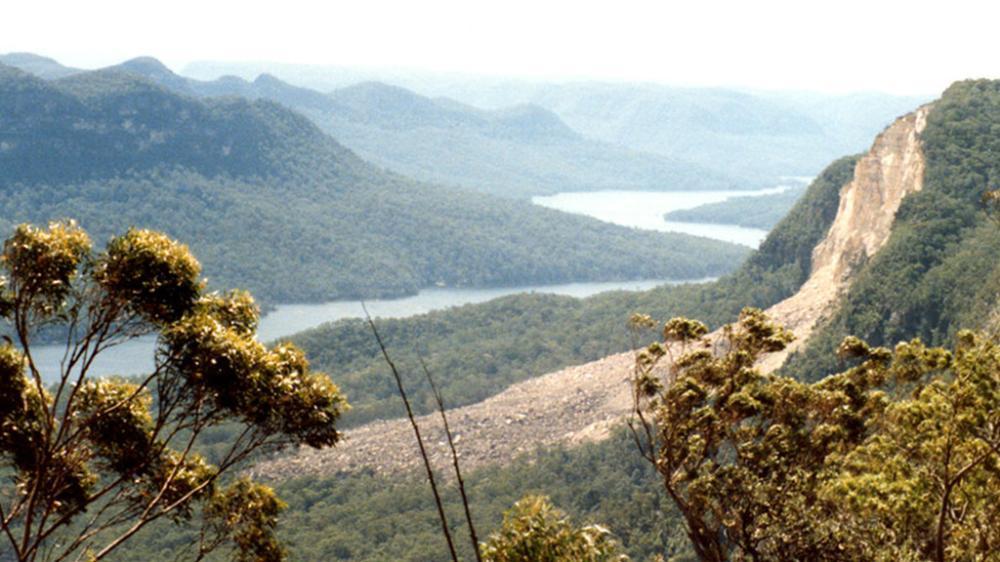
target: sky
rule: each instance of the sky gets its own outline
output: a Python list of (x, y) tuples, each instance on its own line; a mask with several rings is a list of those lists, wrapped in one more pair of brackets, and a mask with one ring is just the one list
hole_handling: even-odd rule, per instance
[(155, 56), (176, 71), (191, 61), (267, 61), (324, 65), (379, 66), (548, 80), (591, 79), (610, 81), (642, 81), (691, 86), (733, 86), (768, 90), (791, 89), (831, 92), (878, 91), (901, 94), (936, 94), (957, 78), (1000, 77), (996, 24), (1000, 19), (1000, 2), (956, 0), (934, 4), (914, 1), (846, 0), (822, 2), (814, 0), (557, 1), (395, 0), (270, 0), (174, 0), (167, 2), (104, 0), (6, 0), (0, 11), (0, 53), (26, 51), (50, 56), (67, 65), (94, 69), (142, 55)]

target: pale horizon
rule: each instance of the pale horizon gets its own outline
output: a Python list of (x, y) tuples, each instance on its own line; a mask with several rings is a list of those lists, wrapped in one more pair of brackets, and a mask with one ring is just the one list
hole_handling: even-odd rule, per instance
[(378, 0), (358, 5), (316, 5), (299, 0), (274, 3), (177, 1), (167, 7), (135, 10), (135, 4), (118, 0), (102, 0), (86, 3), (50, 2), (19, 3), (7, 7), (0, 28), (0, 53), (32, 52), (78, 68), (99, 68), (140, 56), (153, 56), (178, 73), (192, 61), (260, 62), (410, 71), (558, 82), (563, 81), (643, 82), (690, 87), (725, 87), (749, 90), (793, 90), (830, 93), (881, 92), (904, 95), (937, 94), (955, 80), (1000, 76), (1000, 61), (995, 58), (992, 24), (1000, 19), (1000, 7), (961, 0), (950, 3), (947, 11), (922, 11), (898, 0), (874, 3), (851, 0), (824, 7), (785, 0), (744, 3), (716, 1), (670, 6), (653, 2), (623, 1), (610, 8), (595, 2), (531, 2), (516, 0), (502, 6), (447, 0), (413, 3)]

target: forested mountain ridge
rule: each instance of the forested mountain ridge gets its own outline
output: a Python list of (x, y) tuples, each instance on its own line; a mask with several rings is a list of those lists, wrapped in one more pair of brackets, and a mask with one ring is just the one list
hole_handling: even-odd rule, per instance
[(553, 110), (572, 127), (590, 136), (648, 152), (666, 155), (704, 165), (717, 165), (719, 170), (739, 177), (761, 179), (779, 176), (811, 175), (836, 156), (861, 150), (879, 130), (923, 100), (915, 97), (896, 97), (883, 95), (827, 96), (815, 101), (809, 95), (778, 94), (733, 91), (719, 88), (673, 88), (656, 85), (584, 84), (548, 85), (530, 93), (528, 100)]
[(249, 101), (236, 98), (202, 101), (175, 95), (158, 85), (128, 73), (104, 70), (76, 74), (50, 83), (37, 80), (11, 68), (0, 66), (0, 110), (4, 114), (3, 131), (5, 145), (0, 180), (7, 184), (61, 183), (146, 173), (156, 169), (183, 168), (207, 177), (251, 178), (277, 175), (290, 178), (306, 167), (310, 156), (297, 148), (313, 145), (345, 168), (358, 165), (349, 151), (331, 140), (302, 117), (266, 100)]
[(100, 240), (131, 225), (160, 229), (189, 244), (203, 262), (213, 287), (244, 287), (270, 301), (313, 300), (410, 293), (436, 283), (454, 286), (526, 284), (586, 280), (673, 277), (696, 278), (721, 273), (746, 251), (730, 245), (692, 237), (640, 232), (489, 196), (414, 182), (366, 163), (301, 116), (272, 101), (235, 98), (199, 99), (178, 94), (131, 73), (108, 70), (81, 73), (47, 82), (10, 67), (0, 66), (0, 226), (75, 217)]
[(927, 113), (925, 128), (919, 133), (918, 146), (923, 168), (919, 172), (920, 189), (905, 198), (899, 208), (889, 237), (880, 252), (867, 255), (863, 265), (856, 270), (832, 314), (822, 320), (808, 345), (790, 359), (785, 371), (798, 378), (813, 380), (837, 365), (831, 353), (845, 336), (854, 335), (874, 344), (891, 346), (900, 341), (918, 337), (930, 344), (946, 346), (961, 328), (980, 329), (1000, 310), (1000, 229), (989, 218), (984, 196), (1000, 184), (1000, 138), (995, 134), (1000, 120), (1000, 81), (970, 80), (952, 84)]
[(516, 198), (562, 191), (608, 189), (728, 189), (757, 185), (720, 174), (709, 166), (696, 165), (677, 159), (635, 151), (611, 143), (592, 140), (571, 129), (556, 114), (535, 104), (516, 104), (494, 110), (483, 110), (446, 98), (429, 98), (400, 87), (378, 82), (365, 82), (338, 89), (328, 94), (293, 86), (263, 72), (252, 81), (229, 76), (209, 81), (200, 81), (177, 75), (156, 59), (142, 56), (109, 68), (138, 75), (176, 92), (199, 97), (235, 95), (251, 99), (270, 99), (304, 114), (329, 134), (367, 160), (416, 179), (468, 188)]
[(329, 96), (350, 111), (338, 109), (307, 113), (323, 128), (365, 156), (408, 175), (432, 181), (468, 186), (494, 193), (520, 197), (566, 191), (608, 189), (671, 190), (740, 188), (755, 185), (723, 175), (707, 166), (694, 165), (686, 161), (635, 151), (608, 142), (598, 142), (579, 134), (550, 111), (534, 104), (522, 104), (489, 111), (474, 108), (445, 98), (431, 99), (397, 87), (379, 83), (365, 83), (333, 91)]

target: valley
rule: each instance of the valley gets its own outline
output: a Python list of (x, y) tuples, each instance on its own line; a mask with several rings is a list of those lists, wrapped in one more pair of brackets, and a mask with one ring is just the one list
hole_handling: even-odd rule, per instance
[[(0, 441), (0, 562), (225, 562), (352, 561), (365, 562), (698, 562), (815, 560), (819, 562), (1000, 562), (1000, 82), (977, 56), (979, 17), (945, 31), (951, 13), (831, 6), (819, 21), (787, 9), (676, 7), (505, 6), (406, 6), (391, 0), (386, 5), (237, 7), (199, 6), (180, 21), (167, 9), (156, 17), (171, 38), (138, 25), (120, 38), (79, 10), (52, 12), (89, 32), (69, 48), (27, 52), (57, 36), (38, 28), (39, 42), (0, 33)], [(918, 43), (940, 21), (934, 58)]]
[[(918, 139), (925, 127), (930, 106), (924, 106), (887, 128), (853, 170), (853, 180), (840, 188), (838, 210), (824, 238), (813, 248), (810, 275), (794, 294), (767, 308), (767, 315), (794, 333), (795, 341), (783, 351), (766, 355), (759, 367), (765, 374), (779, 369), (791, 353), (808, 345), (814, 326), (832, 313), (832, 308), (864, 258), (875, 254), (887, 243), (894, 217), (905, 196), (921, 190), (924, 162)], [(633, 411), (633, 381), (637, 349), (535, 377), (512, 386), (485, 401), (449, 411), (449, 417), (462, 440), (463, 462), (471, 469), (507, 461), (511, 455), (523, 455), (544, 447), (573, 446), (608, 438)], [(333, 476), (341, 472), (374, 471), (377, 475), (389, 476), (418, 468), (419, 456), (406, 419), (375, 422), (349, 431), (345, 445), (326, 452), (307, 451), (260, 464), (253, 469), (254, 476), (280, 480), (310, 476)], [(419, 418), (439, 470), (446, 470), (449, 459), (443, 428), (434, 413)], [(718, 340), (724, 336), (718, 330), (708, 337)]]
[[(684, 233), (755, 248), (767, 234), (766, 230), (742, 228), (735, 225), (656, 221), (656, 217), (665, 212), (688, 209), (707, 203), (726, 201), (736, 197), (753, 197), (782, 192), (786, 187), (780, 186), (763, 190), (718, 192), (633, 192), (629, 191), (566, 193), (545, 197), (535, 197), (532, 203), (566, 212), (586, 215), (609, 223), (646, 230)], [(541, 293), (582, 298), (608, 291), (643, 291), (662, 285), (672, 285), (689, 282), (700, 283), (707, 279), (665, 280), (578, 283), (494, 288), (426, 288), (411, 297), (366, 300), (365, 304), (374, 318), (402, 318), (521, 293)], [(321, 325), (343, 319), (364, 317), (360, 301), (333, 301), (325, 303), (277, 304), (262, 317), (258, 332), (260, 341), (272, 342)], [(92, 366), (92, 373), (99, 376), (118, 375), (135, 375), (152, 369), (156, 344), (153, 339), (145, 338), (127, 342), (102, 354)], [(34, 358), (42, 373), (57, 374), (65, 347), (55, 344), (37, 347)]]

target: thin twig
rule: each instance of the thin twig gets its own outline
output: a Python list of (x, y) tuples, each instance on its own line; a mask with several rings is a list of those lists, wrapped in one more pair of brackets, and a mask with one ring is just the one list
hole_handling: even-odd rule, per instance
[(433, 392), (443, 424), (444, 429), (452, 457), (453, 465), (463, 505), (464, 511), (470, 534), (470, 538), (477, 562), (483, 562), (479, 549), (479, 543), (470, 509), (463, 478), (461, 473), (459, 459), (447, 418), (442, 396), (434, 381), (430, 371), (422, 357), (418, 355), (418, 359)]
[(403, 386), (401, 377), (396, 367), (389, 356), (383, 341), (370, 315), (363, 300), (361, 304), (366, 318), (383, 356), (393, 375), (406, 410), (407, 415), (415, 435), (434, 497), (442, 527), (453, 562), (459, 562), (456, 552), (432, 469), (422, 438), (406, 393)]

